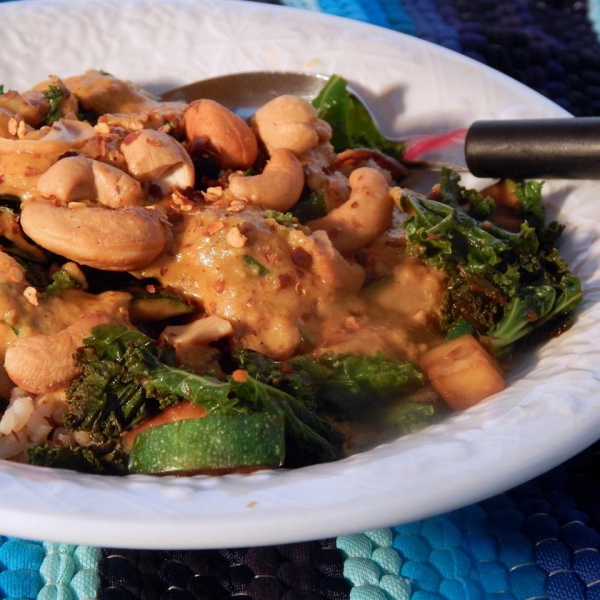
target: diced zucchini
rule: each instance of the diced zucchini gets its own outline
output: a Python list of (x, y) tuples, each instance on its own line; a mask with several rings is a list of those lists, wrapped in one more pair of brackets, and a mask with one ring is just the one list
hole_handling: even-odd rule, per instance
[(465, 409), (494, 394), (504, 389), (506, 384), (499, 365), (493, 356), (471, 335), (467, 334), (447, 341), (423, 354), (419, 361), (419, 365), (429, 379), (432, 386), (451, 407), (457, 410)]
[(215, 415), (199, 419), (189, 419), (152, 427), (141, 432), (136, 436), (129, 460), (129, 472), (147, 474), (208, 472), (218, 470), (245, 470), (249, 468), (275, 468), (282, 465), (285, 457), (284, 424), (282, 416), (268, 413), (250, 413), (233, 416)]
[(193, 312), (193, 308), (186, 302), (175, 295), (164, 294), (135, 296), (131, 300), (129, 307), (129, 313), (130, 317), (133, 322), (146, 321), (158, 321), (179, 316)]

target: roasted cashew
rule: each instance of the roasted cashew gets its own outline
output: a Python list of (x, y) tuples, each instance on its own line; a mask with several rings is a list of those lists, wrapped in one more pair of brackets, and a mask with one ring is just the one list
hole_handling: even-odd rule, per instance
[(142, 188), (138, 181), (123, 171), (108, 164), (83, 156), (69, 156), (59, 160), (40, 176), (37, 183), (37, 189), (43, 197), (56, 198), (62, 203), (77, 202), (96, 200), (109, 208), (121, 208), (129, 206), (139, 206), (142, 202)]
[(0, 178), (0, 194), (13, 194), (27, 199), (32, 196), (31, 190), (36, 186), (40, 176), (65, 154), (75, 152), (89, 156), (105, 156), (109, 150), (111, 142), (99, 134), (89, 123), (72, 119), (62, 119), (50, 127), (32, 131), (21, 138), (8, 139), (0, 137), (0, 161), (2, 165), (2, 178)]
[(163, 194), (171, 192), (173, 188), (182, 189), (193, 187), (195, 179), (194, 166), (190, 156), (181, 144), (171, 136), (163, 132), (154, 130), (144, 129), (127, 135), (120, 146), (120, 150), (124, 157), (130, 174), (139, 181), (153, 185), (158, 186)]
[(201, 138), (206, 138), (211, 149), (215, 151), (219, 164), (225, 169), (245, 169), (249, 167), (255, 162), (258, 152), (258, 144), (254, 133), (244, 120), (217, 102), (207, 99), (202, 99), (192, 103), (184, 114), (184, 122), (187, 138), (192, 141)]
[(319, 276), (322, 281), (333, 289), (341, 289), (357, 293), (363, 286), (365, 279), (365, 271), (359, 263), (347, 261), (333, 245), (325, 231), (316, 231), (305, 238), (314, 245), (311, 254), (313, 258), (312, 271)]
[(342, 205), (334, 209), (324, 217), (305, 223), (311, 231), (323, 230), (327, 232), (334, 246), (343, 254), (351, 253), (366, 245), (387, 230), (392, 224), (393, 204), (388, 183), (385, 178), (378, 170), (367, 167), (361, 167), (350, 174), (349, 181), (351, 192), (349, 199)]
[(7, 349), (5, 359), (5, 368), (11, 380), (22, 389), (35, 394), (49, 392), (64, 388), (77, 376), (78, 372), (73, 359), (73, 354), (78, 347), (82, 345), (84, 339), (90, 335), (90, 330), (97, 325), (113, 322), (113, 318), (110, 314), (103, 312), (94, 312), (83, 316), (65, 329), (52, 335), (37, 335), (21, 338)]
[(113, 210), (106, 208), (89, 207), (69, 209), (61, 207), (45, 201), (34, 200), (24, 204), (21, 215), (21, 224), (25, 233), (41, 246), (78, 263), (104, 270), (115, 271), (127, 271), (143, 268), (152, 262), (166, 247), (168, 236), (164, 217), (156, 211), (140, 207), (125, 208), (120, 210)]
[(318, 114), (315, 108), (307, 101), (297, 96), (289, 95), (283, 95), (275, 98), (264, 105), (256, 112), (252, 119), (252, 126), (255, 132), (265, 145), (270, 155), (277, 148), (286, 148), (298, 156), (306, 152), (321, 142), (328, 141), (331, 137), (331, 127), (324, 121), (318, 118)]
[(216, 315), (210, 315), (187, 324), (168, 326), (163, 330), (162, 336), (178, 350), (183, 347), (189, 347), (206, 345), (233, 334), (233, 328), (230, 321)]
[(261, 174), (252, 176), (245, 176), (235, 173), (229, 179), (229, 191), (237, 198), (252, 204), (284, 212), (290, 209), (299, 199), (304, 186), (304, 173), (301, 163), (291, 151), (283, 148), (275, 150)]

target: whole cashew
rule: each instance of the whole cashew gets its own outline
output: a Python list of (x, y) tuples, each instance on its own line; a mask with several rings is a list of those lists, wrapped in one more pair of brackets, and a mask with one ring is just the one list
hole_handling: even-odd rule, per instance
[(318, 118), (318, 114), (315, 108), (307, 101), (297, 96), (289, 95), (283, 95), (275, 98), (264, 105), (256, 112), (252, 119), (252, 126), (257, 135), (265, 145), (270, 154), (277, 148), (286, 148), (298, 156), (308, 151), (322, 141), (328, 141), (331, 137), (331, 127), (324, 121)]
[(311, 231), (323, 230), (327, 232), (334, 246), (343, 254), (351, 253), (366, 245), (387, 230), (392, 224), (393, 204), (388, 183), (385, 178), (378, 170), (368, 167), (361, 167), (350, 174), (349, 181), (351, 193), (347, 201), (323, 217), (306, 223)]
[(304, 186), (304, 173), (301, 163), (291, 151), (283, 148), (275, 149), (261, 175), (245, 176), (238, 174), (231, 175), (229, 182), (229, 191), (237, 198), (252, 204), (284, 212), (290, 209), (299, 199)]
[(312, 271), (320, 277), (322, 281), (333, 289), (339, 289), (357, 292), (362, 288), (365, 280), (365, 269), (357, 263), (346, 260), (334, 246), (325, 231), (316, 231), (305, 238), (306, 243), (312, 246), (309, 251), (313, 258)]
[[(40, 175), (55, 163), (65, 153), (74, 151), (90, 155), (97, 155), (102, 152), (101, 147), (100, 137), (89, 123), (72, 119), (61, 119), (50, 127), (30, 132), (24, 139), (17, 138), (11, 139), (0, 137), (0, 161), (2, 165), (2, 177), (0, 181), (0, 194), (12, 194), (25, 198), (30, 197), (32, 188), (36, 185)], [(102, 146), (106, 145), (103, 139)]]
[(43, 197), (59, 199), (63, 204), (88, 200), (96, 200), (107, 207), (116, 208), (140, 205), (142, 201), (142, 189), (140, 183), (122, 170), (102, 162), (83, 156), (70, 156), (59, 160), (40, 176), (37, 183), (37, 189)]
[(145, 129), (128, 134), (121, 143), (120, 150), (124, 157), (130, 174), (141, 182), (145, 182), (158, 186), (163, 194), (169, 193), (173, 188), (186, 189), (194, 186), (195, 174), (194, 167), (191, 157), (180, 143), (171, 136), (161, 131)]
[(143, 268), (152, 262), (165, 249), (168, 237), (164, 217), (158, 212), (140, 207), (125, 208), (120, 210), (92, 207), (71, 209), (60, 207), (45, 201), (34, 201), (24, 203), (21, 215), (21, 225), (25, 233), (41, 246), (78, 263), (109, 271), (127, 271)]
[(245, 169), (249, 167), (255, 162), (258, 152), (258, 145), (254, 133), (244, 120), (217, 102), (207, 99), (203, 99), (191, 103), (184, 115), (184, 122), (187, 138), (192, 141), (203, 137), (207, 138), (209, 144), (216, 153), (219, 164), (226, 169)]
[(22, 389), (35, 394), (55, 391), (64, 388), (79, 374), (73, 359), (73, 354), (78, 347), (82, 345), (84, 339), (89, 336), (92, 328), (98, 325), (112, 322), (113, 318), (110, 314), (102, 312), (94, 312), (83, 316), (65, 329), (57, 333), (49, 335), (37, 335), (21, 338), (7, 349), (5, 357), (5, 368), (11, 380)]

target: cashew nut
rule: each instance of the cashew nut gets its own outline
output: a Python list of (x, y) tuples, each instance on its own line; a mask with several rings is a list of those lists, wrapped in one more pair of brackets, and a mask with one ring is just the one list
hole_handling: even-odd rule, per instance
[(11, 380), (22, 389), (35, 394), (49, 392), (64, 388), (79, 374), (73, 359), (73, 354), (78, 347), (82, 345), (84, 339), (89, 336), (92, 328), (99, 325), (112, 322), (113, 318), (110, 314), (102, 312), (94, 312), (83, 316), (65, 329), (57, 333), (49, 335), (35, 335), (19, 339), (7, 349), (5, 359), (5, 368)]
[(233, 328), (230, 321), (216, 315), (210, 315), (184, 325), (179, 325), (169, 326), (165, 328), (162, 334), (178, 351), (181, 347), (192, 346), (199, 346), (208, 344), (233, 334)]
[(120, 147), (121, 152), (125, 159), (129, 173), (139, 181), (158, 186), (163, 194), (171, 192), (173, 188), (184, 189), (193, 187), (195, 178), (194, 166), (190, 156), (181, 144), (171, 136), (166, 133), (159, 131), (146, 129), (128, 134), (124, 139)]
[(346, 260), (334, 246), (325, 231), (316, 231), (305, 238), (308, 243), (313, 245), (311, 254), (313, 258), (312, 271), (321, 278), (324, 283), (334, 289), (339, 289), (357, 292), (362, 288), (365, 280), (365, 271), (362, 266), (357, 263)]
[(44, 201), (28, 201), (23, 207), (21, 215), (21, 224), (25, 233), (41, 246), (78, 263), (109, 271), (128, 271), (145, 267), (161, 254), (166, 246), (168, 237), (164, 217), (158, 212), (140, 207), (125, 208), (120, 210), (94, 207), (88, 207), (72, 209), (60, 207)]
[(327, 232), (334, 246), (343, 254), (351, 253), (366, 245), (387, 230), (391, 226), (394, 205), (390, 193), (389, 186), (385, 178), (378, 170), (367, 167), (361, 167), (350, 174), (349, 181), (351, 192), (349, 199), (344, 203), (323, 217), (306, 223), (311, 231), (323, 230)]
[(69, 152), (73, 152), (94, 157), (105, 156), (109, 153), (112, 142), (99, 135), (89, 123), (72, 119), (62, 119), (48, 128), (32, 131), (23, 138), (9, 139), (0, 137), (0, 161), (2, 165), (2, 177), (0, 181), (0, 194), (12, 194), (25, 198), (31, 197), (31, 190), (37, 185), (40, 175), (47, 171), (62, 156)]
[(96, 200), (107, 207), (116, 208), (140, 205), (142, 201), (142, 189), (138, 181), (120, 169), (99, 161), (83, 156), (70, 156), (59, 160), (38, 178), (37, 189), (43, 197), (59, 199), (63, 204), (88, 200)]
[(244, 120), (217, 102), (207, 99), (202, 99), (192, 103), (184, 114), (184, 124), (188, 140), (193, 140), (203, 137), (207, 139), (210, 146), (216, 153), (219, 164), (225, 169), (244, 169), (249, 167), (255, 162), (258, 152), (258, 144), (254, 133)]
[(304, 186), (304, 173), (301, 163), (291, 151), (283, 148), (278, 148), (274, 152), (261, 174), (252, 176), (245, 176), (238, 174), (231, 175), (229, 182), (229, 191), (237, 198), (253, 204), (284, 212), (290, 209), (299, 199)]
[(297, 96), (289, 95), (283, 95), (275, 98), (264, 105), (253, 116), (252, 125), (255, 132), (265, 145), (270, 154), (277, 148), (286, 148), (298, 156), (316, 146), (319, 142), (328, 141), (331, 137), (331, 127), (324, 121), (318, 118), (318, 114), (315, 108), (307, 101)]

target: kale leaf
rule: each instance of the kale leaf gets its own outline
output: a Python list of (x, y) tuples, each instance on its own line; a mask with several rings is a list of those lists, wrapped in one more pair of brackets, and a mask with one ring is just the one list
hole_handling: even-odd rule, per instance
[(442, 314), (442, 329), (448, 332), (463, 318), (471, 325), (497, 356), (510, 353), (515, 342), (534, 331), (539, 334), (543, 331), (550, 335), (552, 331), (568, 326), (574, 307), (582, 300), (580, 281), (573, 277), (554, 244), (562, 232), (562, 226), (555, 222), (544, 225), (544, 211), (541, 201), (541, 185), (533, 182), (517, 186), (515, 193), (520, 200), (522, 213), (526, 218), (518, 232), (510, 232), (490, 221), (490, 212), (484, 208), (488, 202), (475, 192), (461, 188), (453, 174), (446, 169), (442, 174), (439, 199), (433, 200), (406, 192), (401, 200), (402, 208), (410, 215), (403, 224), (407, 234), (407, 253), (420, 258), (425, 264), (444, 271), (449, 278)]
[[(121, 434), (161, 410), (184, 400), (199, 404), (212, 414), (236, 414), (244, 412), (273, 412), (283, 415), (285, 421), (286, 453), (285, 467), (294, 467), (335, 460), (341, 457), (344, 436), (340, 431), (314, 414), (313, 407), (283, 391), (249, 377), (244, 381), (237, 381), (231, 376), (225, 381), (204, 377), (175, 366), (171, 348), (160, 348), (152, 339), (137, 331), (120, 325), (103, 325), (93, 329), (91, 337), (84, 340), (85, 345), (77, 351), (75, 358), (82, 373), (71, 385), (67, 393), (68, 410), (65, 416), (65, 428), (75, 431), (81, 430), (89, 433), (93, 443), (86, 448), (90, 451), (82, 458), (80, 450), (75, 457), (68, 447), (62, 450), (35, 448), (32, 460), (61, 462), (65, 468), (101, 468), (108, 449), (119, 449)], [(88, 455), (98, 449), (99, 458), (94, 461)]]
[(404, 143), (390, 140), (381, 134), (371, 114), (365, 105), (354, 95), (348, 92), (346, 80), (339, 76), (333, 74), (313, 102), (313, 106), (317, 109), (319, 117), (329, 123), (332, 128), (332, 135), (331, 142), (337, 152), (353, 148), (370, 148), (379, 150), (386, 154), (400, 160), (405, 147)]
[(380, 352), (369, 356), (354, 354), (311, 356), (299, 356), (284, 362), (273, 361), (254, 351), (244, 350), (237, 355), (240, 365), (256, 378), (293, 395), (304, 398), (306, 403), (310, 403), (318, 410), (323, 410), (337, 418), (350, 418), (364, 415), (363, 409), (372, 410), (382, 405), (388, 405), (423, 383), (423, 376), (411, 363), (399, 364), (386, 360)]
[(27, 450), (29, 464), (33, 465), (73, 470), (88, 473), (112, 475), (125, 475), (127, 471), (128, 454), (120, 443), (114, 443), (85, 446), (72, 445), (64, 446), (47, 442), (43, 442)]

